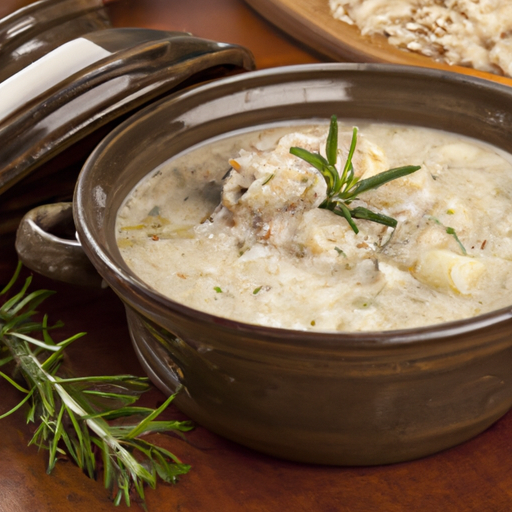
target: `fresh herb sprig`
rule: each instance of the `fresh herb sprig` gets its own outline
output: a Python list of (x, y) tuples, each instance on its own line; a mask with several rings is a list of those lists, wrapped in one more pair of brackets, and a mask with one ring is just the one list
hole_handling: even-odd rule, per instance
[[(63, 324), (58, 323), (50, 328), (46, 315), (41, 322), (33, 320), (37, 306), (54, 292), (46, 290), (27, 292), (31, 281), (29, 277), (20, 291), (4, 301), (0, 309), (0, 367), (12, 370), (10, 375), (0, 370), (0, 375), (25, 396), (17, 406), (0, 416), (4, 418), (28, 403), (27, 421), (37, 423), (37, 428), (30, 443), (49, 451), (48, 474), (61, 457), (71, 458), (90, 478), (97, 478), (98, 461), (102, 459), (105, 487), (110, 491), (116, 506), (124, 500), (129, 506), (132, 494), (137, 493), (144, 505), (144, 484), (154, 488), (159, 478), (173, 484), (179, 475), (187, 473), (190, 468), (170, 452), (143, 439), (144, 434), (168, 431), (180, 433), (192, 429), (189, 421), (158, 421), (157, 418), (173, 400), (174, 394), (155, 410), (133, 405), (144, 391), (150, 388), (147, 378), (128, 375), (75, 378), (59, 376), (65, 348), (85, 333), (78, 334), (58, 343), (54, 342), (49, 331)], [(15, 284), (21, 269), (21, 263), (10, 282), (0, 293), (0, 298), (4, 298)], [(40, 332), (40, 340), (32, 336)]]
[(331, 118), (326, 144), (326, 158), (318, 153), (313, 153), (303, 148), (295, 147), (290, 147), (290, 153), (302, 159), (317, 169), (323, 176), (327, 185), (327, 192), (326, 197), (319, 207), (320, 208), (329, 210), (336, 214), (345, 218), (356, 235), (359, 231), (353, 219), (364, 219), (395, 228), (398, 223), (395, 219), (380, 213), (374, 212), (364, 207), (360, 206), (350, 209), (349, 205), (362, 193), (379, 187), (391, 181), (413, 173), (420, 169), (420, 166), (405, 166), (391, 169), (361, 181), (355, 174), (352, 162), (357, 142), (357, 128), (353, 128), (351, 143), (343, 170), (339, 173), (336, 167), (339, 153), (338, 146), (338, 127), (337, 118), (334, 114)]

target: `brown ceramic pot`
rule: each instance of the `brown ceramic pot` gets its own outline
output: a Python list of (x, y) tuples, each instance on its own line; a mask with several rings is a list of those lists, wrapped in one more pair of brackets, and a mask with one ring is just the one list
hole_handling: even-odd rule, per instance
[[(144, 284), (125, 264), (116, 245), (114, 226), (118, 209), (137, 181), (174, 155), (199, 142), (227, 132), (270, 122), (313, 118), (368, 119), (433, 127), (471, 136), (512, 152), (512, 89), (486, 81), (440, 71), (381, 65), (324, 64), (266, 70), (224, 79), (180, 93), (151, 106), (129, 119), (102, 142), (86, 163), (77, 184), (73, 216), (83, 250), (104, 280), (125, 303), (134, 347), (148, 375), (164, 392), (171, 393), (182, 387), (175, 403), (191, 418), (215, 432), (250, 447), (279, 457), (306, 462), (349, 465), (382, 464), (414, 459), (451, 447), (480, 433), (508, 411), (512, 404), (512, 308), (507, 308), (471, 319), (417, 329), (364, 333), (313, 333), (249, 325), (196, 311), (163, 297)], [(19, 242), (20, 254), (28, 252)]]

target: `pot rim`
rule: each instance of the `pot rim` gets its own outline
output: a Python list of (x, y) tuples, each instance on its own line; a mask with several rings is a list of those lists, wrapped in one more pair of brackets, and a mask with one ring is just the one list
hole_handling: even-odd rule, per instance
[(114, 129), (95, 149), (84, 164), (76, 185), (73, 206), (75, 223), (80, 241), (87, 255), (99, 272), (116, 293), (133, 305), (142, 298), (152, 305), (161, 316), (168, 310), (195, 323), (210, 324), (223, 331), (261, 339), (271, 343), (319, 348), (319, 343), (324, 346), (354, 347), (359, 349), (385, 347), (393, 345), (446, 343), (446, 339), (482, 330), (512, 320), (512, 299), (511, 305), (479, 316), (421, 327), (382, 331), (340, 332), (323, 332), (278, 328), (246, 323), (221, 317), (188, 307), (162, 295), (152, 289), (127, 268), (120, 268), (112, 256), (97, 243), (86, 221), (82, 205), (84, 196), (83, 183), (89, 171), (99, 157), (141, 118), (147, 117), (163, 106), (198, 96), (205, 92), (228, 87), (234, 84), (251, 84), (267, 77), (286, 76), (300, 73), (304, 75), (324, 71), (364, 71), (423, 76), (488, 90), (512, 96), (512, 88), (480, 78), (442, 70), (390, 64), (330, 63), (315, 63), (278, 67), (248, 72), (192, 87), (164, 98), (139, 111)]

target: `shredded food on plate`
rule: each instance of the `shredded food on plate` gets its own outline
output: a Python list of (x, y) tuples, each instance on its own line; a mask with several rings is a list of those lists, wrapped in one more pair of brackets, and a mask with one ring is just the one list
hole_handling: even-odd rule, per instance
[(390, 44), (402, 49), (419, 53), (450, 65), (459, 65), (507, 76), (512, 76), (512, 2), (508, 0), (393, 0), (329, 0), (330, 9), (334, 17), (359, 28), (363, 35), (381, 34), (387, 37)]

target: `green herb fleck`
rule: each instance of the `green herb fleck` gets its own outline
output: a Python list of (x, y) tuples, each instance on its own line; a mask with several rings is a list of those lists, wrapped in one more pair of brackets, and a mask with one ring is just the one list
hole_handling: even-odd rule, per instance
[(334, 248), (338, 254), (338, 255), (342, 255), (343, 257), (347, 258), (347, 256), (345, 252), (336, 246), (335, 248), (334, 246)]
[(217, 292), (215, 293), (223, 293), (222, 289), (220, 287), (216, 286), (215, 288), (214, 286), (214, 290)]
[(265, 185), (274, 178), (274, 174), (271, 174), (262, 184), (262, 186)]
[(407, 166), (391, 169), (366, 179), (361, 180), (355, 175), (352, 160), (357, 145), (357, 128), (353, 128), (352, 140), (344, 167), (340, 174), (335, 166), (337, 162), (338, 152), (338, 128), (337, 117), (332, 115), (326, 145), (326, 158), (318, 153), (312, 153), (305, 149), (297, 147), (290, 148), (290, 153), (304, 160), (318, 170), (324, 178), (327, 185), (327, 192), (326, 197), (319, 207), (331, 211), (337, 215), (344, 217), (353, 230), (357, 235), (359, 231), (353, 219), (363, 219), (382, 224), (394, 228), (398, 225), (395, 219), (380, 213), (376, 213), (364, 207), (349, 208), (350, 204), (362, 193), (379, 187), (388, 182), (413, 173), (420, 169), (420, 166)]
[(455, 239), (461, 250), (464, 255), (467, 255), (467, 252), (465, 248), (458, 237), (454, 228), (450, 227), (446, 227), (446, 233), (452, 235)]
[(467, 255), (467, 252), (465, 248), (458, 237), (454, 228), (445, 226), (440, 220), (433, 216), (429, 216), (429, 218), (439, 225), (444, 227), (447, 234), (452, 235), (456, 241), (464, 255)]
[(255, 295), (259, 293), (262, 288), (262, 286), (258, 286), (260, 287), (255, 288), (252, 293)]

